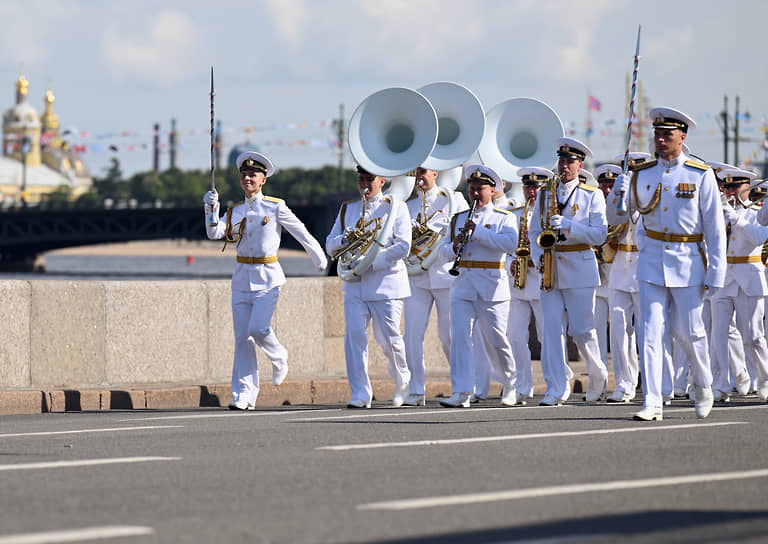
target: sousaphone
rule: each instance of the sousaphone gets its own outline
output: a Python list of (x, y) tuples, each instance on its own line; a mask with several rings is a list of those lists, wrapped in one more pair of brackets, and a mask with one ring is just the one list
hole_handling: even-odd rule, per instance
[[(418, 89), (430, 102), (436, 111), (438, 120), (438, 133), (436, 145), (429, 156), (421, 165), (425, 168), (438, 171), (437, 183), (442, 193), (448, 200), (448, 217), (452, 217), (455, 212), (454, 192), (461, 179), (462, 169), (461, 165), (471, 157), (482, 140), (485, 130), (485, 114), (482, 104), (473, 92), (460, 84), (449, 82), (434, 82)], [(443, 234), (438, 234), (427, 226), (428, 217), (426, 209), (422, 209), (419, 224), (413, 229), (411, 252), (405, 260), (409, 275), (420, 274), (428, 270), (438, 256), (437, 250), (443, 238)], [(426, 203), (422, 194), (422, 204)]]
[[(356, 163), (369, 172), (392, 180), (387, 192), (392, 207), (383, 226), (377, 221), (371, 222), (362, 235), (372, 239), (376, 243), (359, 243), (366, 251), (346, 251), (338, 261), (338, 273), (343, 280), (350, 281), (358, 279), (363, 272), (369, 268), (382, 246), (391, 234), (397, 207), (405, 206), (403, 200), (409, 196), (415, 178), (403, 175), (419, 167), (434, 149), (438, 135), (438, 124), (436, 112), (429, 101), (420, 93), (411, 89), (394, 87), (381, 90), (369, 96), (358, 105), (349, 122), (348, 139), (350, 151)], [(363, 194), (363, 207), (366, 198)]]
[(522, 187), (517, 172), (520, 168), (534, 166), (550, 168), (555, 162), (554, 140), (564, 136), (563, 123), (555, 111), (547, 104), (534, 98), (516, 97), (505, 101), (493, 107), (486, 115), (486, 131), (477, 151), (482, 162), (496, 171), (501, 177), (512, 185), (510, 196), (519, 202), (523, 202)]

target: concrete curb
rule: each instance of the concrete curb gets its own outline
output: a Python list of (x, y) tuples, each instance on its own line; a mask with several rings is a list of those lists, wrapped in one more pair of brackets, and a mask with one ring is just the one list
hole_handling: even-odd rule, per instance
[[(75, 412), (85, 411), (186, 409), (204, 407), (226, 407), (232, 400), (229, 383), (185, 386), (172, 385), (123, 388), (54, 388), (43, 390), (0, 390), (0, 415)], [(277, 388), (269, 383), (262, 384), (257, 403), (261, 407), (274, 407), (288, 405), (322, 405), (345, 404), (349, 399), (350, 392), (346, 379), (328, 380), (301, 379), (287, 381)], [(451, 396), (451, 381), (446, 378), (428, 381), (426, 395), (430, 398)], [(391, 380), (377, 379), (372, 381), (375, 401), (390, 401), (395, 386)], [(586, 390), (587, 382), (586, 378), (575, 378), (573, 385), (574, 394)], [(501, 396), (501, 386), (493, 382), (489, 392), (490, 397)], [(546, 390), (544, 384), (536, 384), (535, 394), (543, 394)]]

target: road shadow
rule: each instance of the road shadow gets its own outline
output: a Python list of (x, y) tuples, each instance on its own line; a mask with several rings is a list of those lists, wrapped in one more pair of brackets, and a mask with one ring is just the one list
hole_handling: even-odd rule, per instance
[(768, 510), (747, 511), (739, 510), (654, 510), (539, 523), (521, 526), (447, 533), (404, 538), (369, 541), (378, 544), (499, 544), (513, 542), (557, 543), (616, 542), (628, 543), (651, 542), (701, 543), (714, 542), (765, 542), (768, 525)]

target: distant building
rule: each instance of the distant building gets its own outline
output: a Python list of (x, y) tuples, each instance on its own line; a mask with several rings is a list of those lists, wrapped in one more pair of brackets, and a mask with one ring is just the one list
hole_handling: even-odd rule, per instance
[(63, 186), (70, 188), (73, 199), (91, 188), (92, 178), (78, 150), (70, 148), (60, 133), (59, 118), (53, 111), (54, 95), (49, 88), (45, 94), (45, 108), (42, 118), (27, 100), (29, 82), (22, 74), (16, 82), (16, 104), (3, 113), (2, 138), (3, 151), (0, 160), (0, 192), (4, 205), (24, 200), (28, 203), (39, 203), (48, 194)]

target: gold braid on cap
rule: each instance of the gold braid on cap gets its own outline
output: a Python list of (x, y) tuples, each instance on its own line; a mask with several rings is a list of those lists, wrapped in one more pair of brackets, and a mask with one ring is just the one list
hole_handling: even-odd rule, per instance
[(490, 176), (476, 169), (469, 177), (469, 181), (475, 180), (480, 181), (484, 181), (495, 187), (496, 183)]
[(261, 163), (257, 161), (250, 157), (244, 160), (239, 169), (241, 171), (245, 169), (256, 170), (266, 174), (266, 167)]

